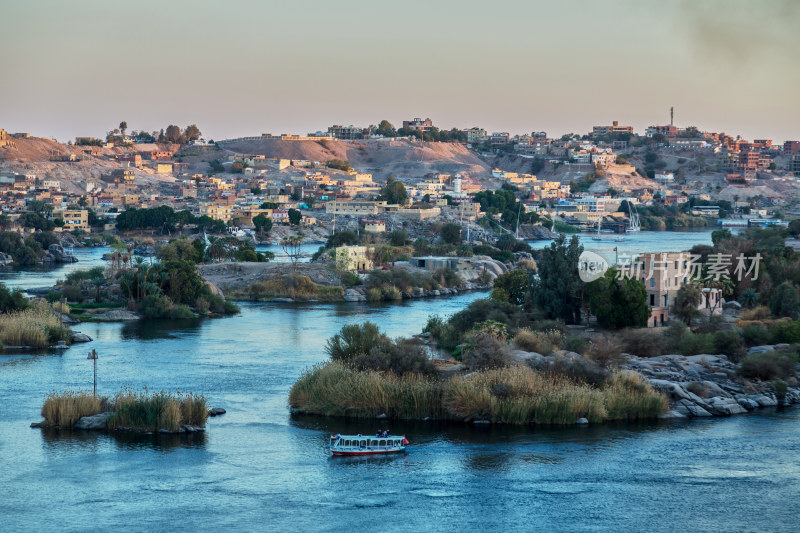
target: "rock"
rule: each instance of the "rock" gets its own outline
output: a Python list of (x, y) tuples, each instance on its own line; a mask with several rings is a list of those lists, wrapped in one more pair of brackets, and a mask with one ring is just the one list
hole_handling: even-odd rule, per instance
[(12, 264), (14, 260), (12, 256), (6, 253), (0, 252), (0, 265), (4, 266)]
[(709, 403), (714, 414), (723, 416), (727, 416), (746, 413), (746, 409), (740, 405), (737, 401), (732, 398), (714, 397), (709, 399)]
[(35, 422), (30, 424), (30, 427), (33, 428), (41, 428), (46, 426), (44, 425), (46, 425), (44, 421), (40, 422)]
[(163, 434), (173, 434), (174, 432), (170, 430), (162, 428), (160, 429), (158, 429), (158, 433)]
[(344, 300), (348, 302), (362, 302), (366, 301), (366, 297), (360, 292), (355, 289), (345, 289)]
[(214, 408), (209, 409), (208, 414), (209, 416), (213, 417), (221, 415), (226, 413), (226, 410), (222, 408), (218, 407), (214, 407)]
[(107, 419), (112, 413), (100, 413), (95, 415), (80, 418), (74, 426), (74, 429), (91, 430), (104, 430), (107, 426)]
[(765, 394), (761, 394), (754, 397), (753, 399), (762, 407), (773, 407), (779, 405), (776, 399), (770, 395)]
[(739, 397), (737, 401), (739, 405), (748, 410), (753, 410), (759, 407), (759, 403), (749, 398)]
[(423, 297), (425, 293), (424, 289), (420, 287), (415, 287), (413, 290), (413, 296), (416, 298)]
[(542, 363), (544, 359), (543, 355), (536, 352), (529, 352), (521, 350), (512, 350), (508, 354), (516, 361), (531, 361), (538, 366), (538, 364)]
[(735, 310), (739, 310), (743, 307), (742, 306), (739, 302), (735, 301), (728, 301), (723, 304), (723, 309), (728, 310), (730, 309)]
[(80, 343), (91, 342), (93, 339), (87, 335), (79, 332), (70, 331), (70, 342), (74, 344), (75, 343)]
[(770, 345), (763, 345), (761, 346), (754, 346), (748, 349), (747, 352), (748, 355), (755, 354), (763, 353), (771, 351), (774, 351), (774, 347)]
[(682, 419), (687, 417), (687, 414), (680, 411), (676, 409), (674, 409), (660, 416), (661, 419)]
[(698, 405), (689, 403), (691, 404), (685, 406), (691, 416), (698, 417), (704, 417), (713, 416), (712, 414), (702, 407)]
[(375, 418), (379, 420), (384, 420), (388, 418), (386, 414), (384, 413), (378, 414)]
[(67, 314), (57, 312), (53, 312), (60, 320), (62, 324), (67, 325), (74, 325), (79, 323), (81, 321)]
[(113, 309), (97, 315), (93, 318), (100, 320), (117, 321), (122, 321), (137, 320), (141, 317), (136, 313), (131, 311), (118, 309)]
[(272, 299), (273, 302), (286, 303), (294, 303), (295, 301), (294, 299), (286, 297), (279, 297), (281, 298), (276, 298)]
[(583, 417), (576, 420), (575, 424), (578, 425), (588, 425), (589, 423), (588, 419)]

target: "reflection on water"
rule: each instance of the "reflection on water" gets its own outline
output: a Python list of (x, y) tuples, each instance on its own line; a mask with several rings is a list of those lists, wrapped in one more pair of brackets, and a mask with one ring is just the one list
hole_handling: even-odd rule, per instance
[(95, 453), (112, 445), (114, 450), (121, 451), (134, 451), (144, 449), (151, 449), (159, 451), (168, 451), (180, 448), (203, 448), (206, 444), (206, 432), (175, 434), (166, 434), (156, 433), (152, 435), (148, 435), (124, 431), (112, 431), (108, 432), (100, 431), (77, 430), (50, 428), (41, 428), (43, 446), (45, 451), (59, 455), (83, 452), (90, 452)]
[(180, 319), (176, 320), (164, 319), (146, 319), (135, 321), (127, 321), (123, 323), (120, 334), (123, 340), (141, 340), (176, 339), (181, 337), (184, 333), (189, 332), (196, 334), (200, 334), (203, 324), (206, 319), (198, 318)]

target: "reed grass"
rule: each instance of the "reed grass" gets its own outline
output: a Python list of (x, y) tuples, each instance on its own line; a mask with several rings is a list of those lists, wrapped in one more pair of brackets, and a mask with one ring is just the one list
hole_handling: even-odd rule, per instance
[(7, 346), (26, 346), (38, 348), (43, 348), (55, 344), (60, 340), (69, 341), (69, 330), (65, 327), (47, 304), (39, 303), (28, 309), (6, 314), (0, 314), (0, 342)]
[(103, 412), (106, 404), (107, 398), (97, 397), (90, 393), (81, 391), (67, 391), (58, 393), (54, 391), (47, 395), (41, 411), (47, 425), (71, 427), (81, 418), (85, 416), (91, 416)]
[(162, 429), (173, 431), (179, 430), (183, 425), (204, 426), (208, 416), (206, 399), (201, 395), (190, 393), (153, 392), (146, 389), (142, 391), (135, 391), (127, 389), (117, 394), (113, 399), (113, 406), (114, 414), (108, 418), (108, 428), (125, 427), (140, 431), (155, 431)]
[(243, 291), (237, 292), (232, 296), (253, 300), (266, 300), (276, 298), (290, 298), (302, 300), (314, 299), (324, 301), (338, 301), (344, 299), (344, 289), (340, 286), (327, 286), (315, 283), (309, 276), (296, 274), (279, 276), (252, 284)]
[(624, 372), (615, 373), (601, 388), (575, 382), (563, 375), (539, 372), (521, 364), (495, 369), (479, 371), (445, 381), (414, 374), (396, 375), (390, 372), (359, 371), (338, 361), (317, 365), (306, 371), (290, 390), (289, 405), (310, 414), (359, 418), (372, 418), (382, 413), (393, 419), (447, 419), (468, 421), (483, 420), (513, 424), (574, 424), (577, 419), (584, 417), (594, 424), (608, 420), (633, 420), (659, 417), (667, 409), (667, 400), (663, 395), (654, 391), (639, 374)]

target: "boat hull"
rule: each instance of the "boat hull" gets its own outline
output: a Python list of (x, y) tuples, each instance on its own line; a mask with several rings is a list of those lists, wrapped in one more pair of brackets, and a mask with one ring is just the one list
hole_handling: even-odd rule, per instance
[(375, 450), (353, 451), (331, 450), (332, 454), (338, 456), (356, 456), (371, 455), (382, 454), (401, 453), (405, 451), (404, 446), (403, 448), (384, 450)]

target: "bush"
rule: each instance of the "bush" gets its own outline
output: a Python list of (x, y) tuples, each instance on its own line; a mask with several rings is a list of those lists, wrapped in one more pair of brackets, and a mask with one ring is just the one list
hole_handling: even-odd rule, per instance
[(800, 323), (796, 321), (785, 319), (783, 319), (776, 322), (772, 325), (770, 343), (774, 344), (783, 343), (787, 343), (791, 344), (800, 342)]
[(758, 320), (763, 320), (769, 318), (771, 313), (769, 308), (765, 306), (759, 306), (752, 309), (742, 309), (740, 315), (740, 319), (745, 321)]
[(715, 347), (715, 340), (714, 335), (707, 333), (689, 333), (681, 339), (678, 346), (680, 353), (684, 355), (694, 355), (703, 353), (707, 354), (713, 352)]
[(768, 343), (770, 339), (770, 333), (766, 328), (758, 324), (748, 324), (742, 328), (742, 335), (747, 346), (763, 345)]
[(627, 353), (641, 357), (655, 357), (662, 354), (664, 343), (658, 331), (646, 329), (632, 329), (624, 332), (622, 336), (622, 340), (624, 348)]
[(451, 325), (457, 333), (462, 333), (472, 330), (474, 324), (488, 320), (493, 320), (504, 324), (510, 327), (519, 327), (526, 319), (524, 314), (520, 308), (507, 302), (497, 302), (490, 299), (480, 299), (473, 302), (466, 308), (452, 316), (450, 320)]
[(738, 373), (744, 377), (765, 380), (769, 380), (779, 378), (783, 379), (795, 375), (795, 369), (797, 362), (797, 354), (792, 354), (776, 351), (769, 351), (761, 353), (749, 355), (742, 360), (738, 369)]
[(340, 279), (342, 283), (345, 287), (353, 287), (361, 284), (361, 280), (359, 276), (355, 273), (350, 271), (345, 271), (340, 275)]
[(560, 348), (564, 340), (564, 336), (561, 331), (554, 329), (543, 331), (531, 331), (527, 329), (520, 329), (512, 340), (512, 343), (519, 349), (530, 352), (536, 352), (543, 355), (547, 355)]
[(368, 355), (372, 349), (390, 342), (388, 338), (379, 329), (377, 325), (371, 322), (366, 322), (362, 324), (352, 324), (343, 326), (339, 333), (328, 339), (325, 349), (326, 353), (330, 356), (333, 361), (348, 362), (353, 361), (355, 357)]
[(686, 385), (686, 390), (702, 398), (706, 398), (708, 394), (709, 390), (705, 384), (701, 382), (694, 381), (690, 382)]
[(462, 357), (463, 362), (472, 370), (482, 370), (505, 367), (512, 361), (506, 350), (505, 346), (497, 336), (485, 331), (477, 332), (470, 340), (469, 348), (467, 348)]
[(124, 390), (116, 395), (113, 400), (113, 406), (114, 414), (108, 418), (108, 428), (124, 427), (142, 431), (150, 431), (154, 432), (160, 429), (171, 431), (178, 431), (183, 425), (204, 426), (208, 416), (207, 403), (204, 396), (188, 393), (150, 392), (146, 390), (142, 392)]
[(22, 291), (18, 289), (10, 290), (2, 283), (0, 283), (0, 313), (7, 313), (24, 310), (28, 307), (28, 303)]
[(563, 348), (568, 351), (571, 351), (582, 355), (586, 355), (589, 351), (590, 345), (589, 341), (585, 338), (576, 336), (573, 336), (566, 338), (563, 344)]
[(745, 339), (737, 330), (725, 330), (714, 333), (714, 343), (715, 353), (719, 354), (723, 354), (729, 357), (732, 361), (737, 361), (743, 357), (746, 353)]
[(624, 360), (622, 353), (622, 344), (617, 340), (609, 338), (603, 338), (594, 342), (589, 350), (588, 357), (602, 368), (607, 368), (620, 365)]
[(144, 297), (141, 303), (140, 310), (145, 318), (150, 318), (186, 319), (196, 317), (186, 305), (175, 305), (169, 297), (160, 293), (159, 295), (148, 295)]
[(608, 371), (602, 368), (594, 361), (581, 357), (570, 357), (557, 355), (553, 357), (548, 361), (549, 365), (546, 369), (550, 372), (562, 375), (577, 383), (583, 383), (596, 386), (602, 384), (610, 375)]
[(369, 354), (356, 356), (352, 362), (353, 367), (359, 370), (389, 371), (399, 375), (414, 373), (433, 377), (437, 372), (424, 347), (417, 342), (410, 339), (399, 339), (395, 342), (386, 342), (371, 349)]

